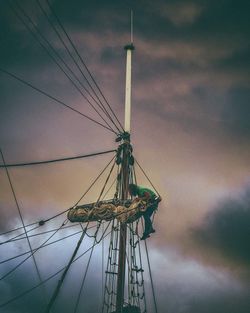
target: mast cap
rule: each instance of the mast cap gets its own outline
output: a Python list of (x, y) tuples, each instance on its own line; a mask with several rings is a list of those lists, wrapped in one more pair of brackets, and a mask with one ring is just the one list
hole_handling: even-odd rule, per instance
[(127, 50), (135, 50), (135, 45), (134, 47), (133, 43), (131, 43), (129, 44), (124, 46), (124, 49)]

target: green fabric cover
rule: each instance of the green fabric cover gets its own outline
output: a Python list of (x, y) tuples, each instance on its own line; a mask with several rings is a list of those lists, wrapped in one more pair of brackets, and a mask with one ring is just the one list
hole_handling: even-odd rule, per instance
[(144, 197), (145, 195), (145, 193), (149, 193), (150, 194), (150, 198), (153, 199), (157, 197), (157, 195), (150, 189), (146, 188), (142, 186), (137, 186), (137, 193), (139, 197)]

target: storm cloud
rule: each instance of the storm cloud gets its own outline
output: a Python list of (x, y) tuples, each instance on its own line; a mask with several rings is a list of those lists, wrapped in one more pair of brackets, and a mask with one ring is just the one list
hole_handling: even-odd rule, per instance
[(249, 247), (250, 229), (250, 184), (248, 184), (243, 191), (237, 193), (236, 195), (232, 195), (219, 204), (210, 212), (207, 215), (204, 219), (202, 226), (195, 233), (198, 240), (208, 249), (212, 247), (216, 248), (220, 253), (224, 254), (227, 258), (232, 259), (237, 262), (243, 263), (244, 265), (249, 266), (250, 262), (250, 251)]
[[(136, 49), (133, 55), (132, 79), (133, 83), (131, 137), (135, 155), (163, 198), (154, 220), (155, 233), (149, 240), (149, 248), (159, 312), (178, 313), (208, 313), (212, 312), (249, 313), (249, 253), (250, 187), (249, 183), (250, 149), (249, 111), (250, 91), (250, 35), (249, 2), (225, 0), (114, 1), (54, 0), (51, 3), (94, 77), (122, 123), (124, 112), (125, 59), (124, 45), (130, 41), (130, 9), (134, 10), (134, 42)], [(39, 161), (91, 153), (116, 148), (115, 135), (72, 112), (1, 72), (0, 77), (0, 146), (8, 163)], [(10, 172), (22, 213), (26, 224), (49, 217), (72, 206), (83, 193), (112, 156), (103, 157), (28, 168), (12, 168)], [(98, 116), (46, 52), (13, 12), (6, 1), (2, 1), (0, 13), (0, 67), (15, 74), (84, 113), (98, 120)], [(68, 54), (34, 0), (10, 1), (21, 6), (41, 32), (72, 68), (76, 69)], [(4, 169), (0, 169), (0, 228), (2, 232), (21, 225)], [(5, 301), (37, 283), (33, 263), (29, 262), (15, 274), (0, 283), (1, 293)], [(71, 240), (57, 248), (38, 255), (43, 279), (66, 263), (76, 242)], [(79, 288), (78, 274), (83, 271), (84, 263), (74, 268), (55, 311), (72, 310), (70, 299), (74, 299)], [(91, 304), (89, 300), (101, 281), (101, 272), (96, 271), (101, 255), (99, 250), (94, 258), (93, 265), (81, 306), (92, 313), (97, 307), (97, 303)], [(42, 302), (38, 291), (31, 296), (17, 301), (5, 308), (7, 313), (34, 312)], [(8, 257), (28, 249), (17, 242), (12, 248), (1, 247), (1, 255)], [(103, 180), (82, 201), (90, 202), (96, 198), (102, 187)], [(151, 186), (136, 166), (138, 184)], [(3, 274), (13, 265), (3, 263), (0, 269)], [(45, 288), (51, 296), (55, 281)], [(40, 1), (48, 13), (47, 1)], [(146, 269), (145, 281), (149, 284), (149, 276)], [(115, 193), (111, 189), (110, 198)], [(149, 302), (153, 311), (151, 297)]]

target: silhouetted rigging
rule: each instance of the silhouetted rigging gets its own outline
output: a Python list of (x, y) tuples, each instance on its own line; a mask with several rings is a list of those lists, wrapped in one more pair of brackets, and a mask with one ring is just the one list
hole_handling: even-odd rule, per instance
[[(134, 49), (131, 32), (131, 44), (126, 46), (127, 56), (125, 126), (124, 128), (97, 84), (54, 10), (48, 0), (46, 2), (55, 21), (51, 19), (39, 0), (36, 0), (38, 5), (45, 17), (63, 45), (71, 59), (86, 81), (89, 88), (85, 87), (72, 69), (58, 53), (18, 3), (14, 6), (13, 2), (9, 2), (12, 9), (53, 60), (106, 124), (105, 125), (66, 104), (46, 92), (4, 69), (0, 69), (4, 73), (19, 81), (73, 111), (116, 134), (119, 145), (117, 149), (80, 156), (25, 163), (6, 164), (3, 157), (3, 164), (0, 168), (4, 168), (7, 174), (23, 226), (0, 234), (5, 237), (14, 232), (24, 231), (0, 243), (2, 245), (25, 239), (29, 242), (30, 250), (2, 260), (0, 264), (10, 262), (21, 257), (26, 257), (3, 275), (0, 280), (6, 279), (10, 275), (16, 272), (28, 259), (33, 258), (35, 253), (43, 248), (54, 245), (60, 241), (80, 235), (73, 252), (66, 265), (55, 272), (45, 279), (40, 276), (40, 283), (22, 292), (1, 304), (0, 308), (6, 307), (21, 298), (26, 296), (52, 279), (62, 274), (43, 313), (49, 313), (56, 304), (56, 299), (60, 297), (60, 291), (72, 265), (89, 252), (89, 256), (77, 296), (75, 304), (72, 303), (73, 312), (77, 313), (80, 303), (81, 297), (95, 247), (109, 236), (109, 246), (106, 265), (104, 285), (102, 289), (103, 296), (102, 313), (148, 313), (144, 281), (144, 274), (141, 241), (138, 233), (143, 227), (139, 222), (148, 205), (147, 201), (135, 202), (129, 194), (128, 189), (129, 183), (137, 184), (135, 165), (137, 165), (158, 195), (159, 194), (138, 161), (134, 159), (132, 146), (130, 140), (131, 56)], [(64, 210), (53, 216), (25, 225), (8, 171), (8, 167), (27, 166), (52, 163), (95, 156), (112, 152), (117, 152), (114, 156), (92, 182), (85, 192), (73, 206)], [(64, 217), (65, 213), (76, 212), (79, 208), (85, 210), (86, 224), (81, 221), (77, 224), (81, 229), (55, 240), (51, 241), (54, 236), (63, 230), (70, 229), (76, 225), (66, 225), (69, 220), (59, 221), (59, 227), (36, 233), (30, 233), (59, 217)], [(96, 201), (90, 204), (80, 204), (86, 195), (95, 185), (109, 167), (109, 172), (104, 181)], [(155, 313), (158, 313), (155, 293), (147, 245), (145, 240), (145, 249), (150, 277)], [(51, 233), (40, 245), (33, 249), (30, 243), (31, 238), (45, 235)], [(82, 252), (81, 247), (85, 237), (92, 241), (91, 246)], [(74, 57), (57, 27), (63, 32), (78, 58)], [(108, 218), (104, 211), (100, 211), (105, 205), (109, 205), (112, 209)], [(85, 96), (80, 88), (82, 88), (95, 103), (101, 111), (97, 110), (92, 102)], [(115, 189), (112, 198), (105, 199), (112, 189)], [(21, 13), (32, 26), (33, 30), (25, 21), (20, 14)], [(87, 72), (91, 80), (89, 80), (83, 70)], [(95, 232), (92, 234), (88, 234), (89, 229)], [(114, 175), (114, 167), (117, 166), (117, 171)], [(104, 245), (102, 251), (102, 261), (104, 252)], [(88, 226), (95, 221), (96, 225)], [(94, 209), (98, 213), (94, 216)], [(104, 226), (106, 220), (108, 225)], [(37, 273), (39, 271), (36, 263)]]

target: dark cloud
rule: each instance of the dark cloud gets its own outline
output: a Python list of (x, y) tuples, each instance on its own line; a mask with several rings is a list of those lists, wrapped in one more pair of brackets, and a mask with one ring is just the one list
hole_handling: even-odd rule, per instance
[(235, 86), (228, 91), (227, 99), (227, 103), (224, 110), (222, 118), (224, 118), (228, 123), (229, 130), (231, 130), (231, 135), (236, 136), (249, 139), (250, 133), (250, 122), (249, 124), (250, 118), (250, 88), (243, 87), (239, 86), (239, 87)]
[(241, 294), (236, 295), (234, 294), (218, 294), (211, 297), (205, 297), (201, 299), (197, 298), (190, 299), (190, 301), (186, 304), (187, 312), (194, 313), (192, 312), (207, 313), (212, 313), (210, 312), (219, 313), (223, 312), (228, 313), (234, 313), (236, 312), (241, 313), (245, 313), (249, 312), (250, 308), (250, 301), (248, 300), (249, 294), (246, 292)]
[(220, 203), (215, 209), (208, 214), (204, 220), (202, 227), (195, 231), (195, 236), (207, 249), (214, 248), (218, 250), (218, 252), (223, 254), (228, 258), (240, 263), (247, 265), (250, 265), (250, 251), (249, 247), (250, 229), (250, 186), (248, 185), (244, 191), (238, 195), (234, 197), (233, 196)]
[[(228, 313), (249, 313), (249, 293), (244, 285), (228, 272), (224, 272), (229, 260), (244, 268), (249, 265), (249, 245), (246, 240), (249, 235), (249, 188), (237, 198), (226, 200), (209, 214), (201, 227), (193, 233), (207, 253), (223, 254), (224, 258), (219, 269), (211, 269), (209, 260), (197, 261), (204, 250), (179, 238), (186, 238), (191, 225), (207, 212), (221, 196), (242, 183), (248, 175), (249, 161), (249, 150), (246, 144), (249, 137), (249, 42), (250, 34), (249, 5), (247, 1), (216, 0), (164, 1), (120, 1), (50, 0), (52, 5), (108, 99), (112, 99), (111, 104), (123, 117), (125, 56), (123, 47), (129, 39), (129, 24), (130, 8), (134, 8), (134, 38), (136, 48), (133, 61), (133, 138), (136, 152), (159, 187), (164, 199), (156, 217), (160, 222), (156, 232), (154, 246), (156, 250), (160, 241), (162, 254), (152, 261), (160, 312), (191, 313), (223, 312)], [(113, 147), (115, 139), (69, 112), (27, 88), (1, 74), (1, 103), (0, 144), (9, 162), (32, 161), (72, 156)], [(26, 223), (52, 215), (71, 206), (106, 161), (98, 159), (94, 163), (90, 161), (18, 170), (13, 169), (13, 179)], [(1, 42), (0, 65), (87, 114), (92, 114), (86, 103), (75, 91), (54, 63), (8, 7), (7, 2), (2, 0), (0, 14)], [(37, 283), (33, 265), (31, 261), (18, 273), (1, 284), (1, 292), (6, 300)], [(71, 65), (68, 55), (34, 1), (18, 0), (45, 36)], [(5, 176), (1, 175), (1, 214), (0, 227), (3, 231), (20, 225)], [(54, 311), (69, 312), (79, 289), (79, 278), (84, 268), (84, 261), (68, 280)], [(70, 242), (57, 250), (38, 256), (44, 278), (63, 261), (64, 266), (68, 259), (60, 257), (74, 247), (75, 242)], [(86, 283), (81, 305), (86, 313), (97, 312), (99, 308), (88, 300), (96, 296), (101, 279), (95, 267)], [(37, 306), (43, 305), (38, 291), (9, 306), (7, 313), (37, 313)], [(168, 261), (168, 245), (185, 249), (185, 257), (179, 255)], [(56, 279), (46, 287), (50, 296), (55, 286)], [(139, 174), (138, 181), (148, 184)], [(11, 249), (3, 250), (3, 254), (10, 254)], [(164, 261), (158, 271), (158, 260)], [(191, 255), (193, 259), (189, 262), (185, 258)], [(4, 271), (10, 268), (4, 264)], [(144, 278), (148, 283), (148, 273)], [(244, 137), (244, 146), (240, 141)], [(41, 3), (46, 7), (46, 0)], [(101, 257), (97, 254), (95, 261)]]
[(157, 283), (155, 286), (157, 299), (159, 300), (159, 312), (166, 312), (166, 308), (169, 313), (175, 312), (182, 313), (182, 312), (189, 313), (200, 312), (204, 313), (215, 312), (228, 312), (232, 313), (237, 312), (247, 313), (250, 307), (249, 292), (249, 284), (243, 284), (232, 276), (229, 272), (204, 265), (189, 257), (184, 257), (179, 254), (168, 247), (165, 251), (158, 251), (152, 249), (150, 257), (154, 262), (155, 266), (153, 273), (154, 278)]
[[(188, 292), (188, 288), (185, 290), (182, 285), (162, 285), (160, 293), (161, 294), (161, 298), (165, 297), (165, 301), (161, 301), (159, 304), (159, 308), (160, 312), (165, 312), (167, 306), (167, 312), (172, 313), (176, 312), (181, 313), (183, 312), (188, 313), (233, 313), (237, 312), (242, 313), (248, 313), (250, 308), (249, 293), (245, 290), (238, 291), (234, 290), (218, 290), (215, 286), (214, 290), (209, 290), (209, 288), (206, 289), (206, 293), (202, 294), (201, 290), (195, 290), (193, 285), (190, 280), (189, 290)], [(204, 288), (202, 285), (200, 288)]]

